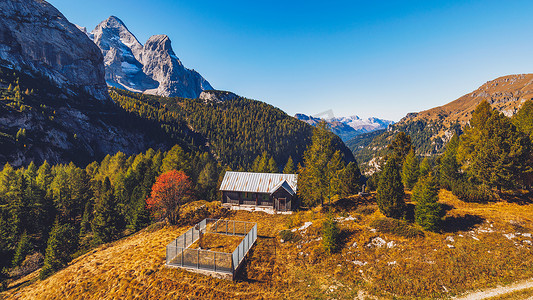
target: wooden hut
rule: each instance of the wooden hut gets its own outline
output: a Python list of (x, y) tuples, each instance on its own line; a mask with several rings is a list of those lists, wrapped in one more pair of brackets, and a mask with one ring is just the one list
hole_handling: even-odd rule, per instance
[(297, 174), (284, 174), (264, 173), (242, 172), (233, 172), (227, 171), (225, 175), (220, 187), (220, 191), (222, 191), (222, 204), (228, 206), (248, 206), (269, 209), (282, 212), (295, 210), (298, 206), (297, 195)]

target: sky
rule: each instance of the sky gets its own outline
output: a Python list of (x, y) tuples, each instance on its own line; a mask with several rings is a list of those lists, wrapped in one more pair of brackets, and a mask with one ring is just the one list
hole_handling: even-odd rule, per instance
[(416, 112), (445, 104), (476, 89), (485, 82), (503, 75), (533, 73), (533, 17), (533, 1), (514, 0), (510, 1), (406, 1), (286, 1), (138, 0), (48, 0), (73, 23), (86, 27), (90, 31), (99, 23), (111, 15), (118, 16), (142, 44), (153, 34), (166, 34), (170, 37), (174, 51), (186, 67), (197, 70), (216, 89), (231, 91), (245, 97), (266, 102), (280, 108), (289, 114), (302, 113), (313, 115), (332, 109), (335, 116), (377, 117), (397, 121), (410, 112)]

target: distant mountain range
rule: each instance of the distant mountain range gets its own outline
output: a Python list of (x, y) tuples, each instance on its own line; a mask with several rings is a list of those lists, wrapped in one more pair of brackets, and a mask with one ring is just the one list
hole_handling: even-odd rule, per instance
[[(342, 140), (346, 142), (360, 134), (372, 132), (377, 130), (386, 129), (390, 125), (395, 123), (393, 121), (381, 119), (373, 117), (363, 119), (356, 116), (351, 116), (347, 117), (340, 117), (325, 119), (332, 131), (339, 136)], [(296, 118), (314, 126), (323, 119), (299, 113), (295, 115)]]
[(119, 18), (112, 16), (99, 24), (89, 34), (84, 27), (77, 27), (83, 32), (87, 34), (100, 49), (104, 57), (105, 73), (107, 85), (135, 92), (171, 97), (198, 98), (203, 90), (214, 90), (209, 82), (196, 71), (185, 68), (173, 50), (168, 35), (153, 35), (143, 46)]

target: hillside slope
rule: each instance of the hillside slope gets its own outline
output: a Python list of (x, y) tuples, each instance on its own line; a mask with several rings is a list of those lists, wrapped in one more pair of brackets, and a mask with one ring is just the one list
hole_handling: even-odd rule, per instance
[[(273, 157), (281, 170), (290, 156), (296, 164), (302, 161), (303, 154), (311, 140), (313, 127), (288, 115), (280, 109), (266, 103), (237, 96), (221, 101), (219, 97), (203, 97), (203, 99), (170, 98), (134, 93), (119, 89), (112, 89), (110, 93), (113, 100), (126, 110), (154, 120), (160, 120), (162, 114), (168, 114), (180, 120), (185, 120), (189, 128), (202, 135), (207, 142), (213, 154), (223, 163), (234, 169), (244, 168), (249, 169), (252, 165), (254, 159), (264, 151)], [(346, 162), (354, 161), (353, 155), (340, 138), (332, 134), (335, 149), (341, 152)]]
[[(93, 161), (101, 159), (108, 154), (113, 154), (119, 151), (129, 155), (142, 152), (150, 148), (167, 150), (176, 143), (188, 149), (193, 145), (202, 145), (201, 137), (190, 130), (185, 124), (178, 121), (159, 123), (128, 113), (110, 101), (98, 101), (81, 90), (70, 89), (70, 92), (56, 86), (46, 78), (36, 74), (30, 75), (0, 66), (0, 163), (2, 167), (7, 161), (15, 167), (26, 165), (33, 161), (39, 165), (45, 160), (53, 164), (73, 162), (79, 166), (83, 166)], [(173, 131), (179, 131), (181, 134), (172, 135), (160, 125), (164, 125)]]
[(455, 132), (459, 132), (468, 123), (475, 108), (481, 101), (486, 100), (494, 108), (509, 116), (514, 115), (525, 101), (533, 99), (533, 74), (521, 74), (504, 76), (487, 82), (474, 91), (459, 98), (445, 105), (417, 113), (411, 113), (392, 126), (384, 133), (375, 137), (366, 147), (360, 148), (356, 137), (354, 141), (347, 142), (358, 161), (363, 165), (362, 169), (370, 171), (375, 167), (371, 161), (375, 157), (382, 155), (385, 148), (397, 132), (403, 131), (410, 135), (414, 146), (418, 155), (425, 156), (441, 153), (445, 145)]
[[(453, 196), (450, 192), (442, 190), (439, 195), (440, 201), (448, 207), (441, 233), (422, 232), (411, 225), (379, 225), (383, 215), (377, 211), (373, 198), (352, 197), (348, 200), (339, 200), (333, 204), (334, 212), (342, 230), (341, 249), (337, 254), (325, 254), (321, 245), (321, 225), (327, 213), (319, 210), (298, 212), (292, 215), (271, 215), (239, 211), (232, 214), (230, 219), (258, 222), (258, 240), (236, 282), (226, 281), (177, 269), (168, 269), (163, 266), (165, 258), (165, 246), (188, 228), (162, 227), (157, 225), (124, 239), (98, 248), (72, 262), (68, 267), (43, 281), (37, 281), (31, 276), (12, 284), (8, 291), (0, 295), (9, 299), (148, 299), (159, 298), (258, 299), (379, 299), (448, 298), (473, 290), (501, 285), (533, 277), (533, 244), (532, 240), (533, 222), (533, 205), (530, 199), (520, 204), (503, 202), (484, 204), (466, 203)], [(292, 237), (283, 243), (278, 234), (282, 229), (291, 229)]]

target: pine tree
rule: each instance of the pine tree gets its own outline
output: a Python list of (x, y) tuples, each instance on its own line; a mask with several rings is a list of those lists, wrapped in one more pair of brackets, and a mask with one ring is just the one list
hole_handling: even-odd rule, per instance
[(533, 100), (527, 100), (522, 106), (518, 112), (514, 115), (513, 120), (513, 124), (522, 132), (528, 135), (533, 142)]
[(344, 169), (342, 172), (341, 181), (341, 190), (340, 194), (344, 197), (357, 194), (361, 189), (361, 181), (360, 183), (361, 175), (360, 170), (356, 162), (350, 162)]
[[(387, 149), (391, 152), (389, 156), (395, 158), (397, 162), (401, 165), (412, 148), (411, 140), (410, 136), (403, 132), (399, 132), (394, 138), (392, 142), (388, 145)], [(387, 159), (388, 161), (388, 156)]]
[(96, 243), (106, 243), (115, 239), (120, 231), (120, 223), (121, 225), (120, 215), (117, 207), (117, 203), (109, 178), (106, 177), (100, 189), (99, 196), (99, 200), (98, 198), (95, 205), (94, 218), (92, 224), (92, 228)]
[(413, 199), (416, 203), (415, 212), (415, 221), (426, 230), (435, 231), (439, 230), (442, 210), (441, 204), (437, 203), (438, 199), (438, 191), (437, 182), (434, 177), (430, 175), (422, 178), (417, 183), (413, 191)]
[(12, 263), (13, 268), (14, 267), (19, 266), (24, 260), (26, 256), (30, 253), (32, 249), (32, 245), (29, 237), (25, 230), (17, 245)]
[(446, 189), (451, 190), (454, 185), (460, 177), (459, 168), (460, 167), (457, 161), (457, 148), (459, 145), (459, 137), (456, 133), (446, 146), (446, 149), (444, 153), (441, 157), (439, 167), (439, 178), (440, 186)]
[(380, 210), (386, 217), (401, 218), (405, 215), (404, 189), (400, 174), (400, 168), (396, 158), (391, 156), (387, 161), (381, 173), (377, 190), (377, 203)]
[(71, 260), (71, 254), (76, 247), (77, 240), (74, 234), (74, 228), (69, 224), (60, 224), (59, 220), (56, 219), (49, 236), (45, 255), (44, 264), (40, 272), (39, 277), (43, 279), (49, 276), (66, 265)]
[(491, 110), (490, 106), (485, 100), (474, 111), (470, 125), (462, 136), (459, 149), (459, 156), (463, 168), (474, 181), (488, 187), (501, 189), (502, 187), (515, 188), (527, 180), (527, 176), (533, 171), (531, 167), (531, 144), (528, 137), (518, 131), (509, 118), (497, 111)]
[(340, 231), (338, 224), (330, 212), (327, 217), (322, 226), (322, 238), (324, 250), (329, 254), (336, 252), (338, 250), (338, 246)]
[(296, 172), (295, 168), (294, 163), (291, 156), (289, 156), (288, 160), (283, 170), (283, 173), (286, 174), (295, 174)]
[(431, 171), (432, 168), (428, 158), (426, 157), (425, 157), (420, 164), (419, 169), (419, 177), (423, 177), (428, 176)]
[(279, 173), (279, 168), (278, 170), (277, 163), (275, 161), (273, 157), (270, 157), (268, 164), (268, 172), (271, 173)]
[(419, 165), (418, 160), (413, 149), (411, 149), (405, 159), (404, 163), (402, 167), (402, 181), (405, 187), (409, 190), (411, 190), (417, 182), (419, 174)]
[(304, 154), (304, 166), (299, 168), (299, 192), (303, 200), (305, 205), (311, 206), (315, 206), (319, 204), (323, 205), (325, 199), (331, 195), (331, 187), (332, 181), (337, 175), (334, 173), (338, 170), (339, 165), (335, 160), (332, 164), (331, 162), (334, 157), (334, 151), (331, 134), (328, 129), (327, 124), (322, 120), (314, 129), (311, 143), (308, 147)]
[(337, 149), (327, 164), (326, 173), (327, 179), (326, 184), (328, 191), (327, 197), (331, 205), (331, 198), (335, 195), (342, 194), (342, 188), (343, 170), (345, 167), (341, 157), (340, 151)]

